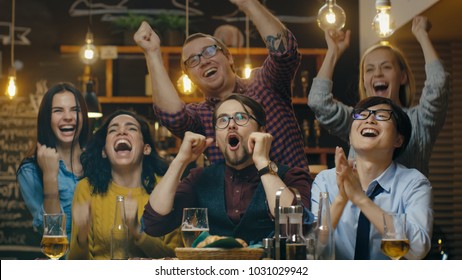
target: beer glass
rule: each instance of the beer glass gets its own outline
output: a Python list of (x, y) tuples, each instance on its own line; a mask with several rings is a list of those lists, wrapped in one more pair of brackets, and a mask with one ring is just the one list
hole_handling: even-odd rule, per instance
[(57, 260), (61, 257), (66, 254), (69, 248), (69, 243), (67, 238), (66, 229), (66, 216), (63, 212), (58, 214), (43, 214), (43, 228), (44, 226), (43, 236), (41, 242), (41, 249), (44, 254), (51, 259)]
[(381, 244), (381, 249), (383, 253), (391, 258), (391, 259), (398, 260), (405, 255), (406, 255), (409, 250), (410, 246), (409, 240), (406, 236), (406, 213), (383, 213), (384, 227), (384, 233), (382, 237)]
[(182, 221), (181, 230), (183, 242), (185, 247), (191, 247), (194, 241), (201, 233), (205, 231), (209, 232), (209, 228), (207, 208), (183, 208), (183, 217)]

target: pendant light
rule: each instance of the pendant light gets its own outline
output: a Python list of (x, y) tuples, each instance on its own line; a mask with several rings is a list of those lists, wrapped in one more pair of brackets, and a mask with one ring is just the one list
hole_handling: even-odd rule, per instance
[(323, 30), (333, 29), (340, 30), (344, 27), (346, 20), (346, 16), (344, 10), (340, 6), (336, 4), (336, 0), (326, 0), (325, 4), (319, 9), (317, 17), (317, 22), (319, 27)]
[(249, 40), (250, 36), (249, 23), (249, 18), (246, 14), (246, 27), (245, 25), (246, 31), (246, 56), (244, 62), (244, 68), (243, 75), (245, 79), (248, 79), (249, 78), (251, 74), (252, 68), (250, 57), (250, 44)]
[(96, 94), (94, 90), (94, 84), (93, 80), (90, 79), (86, 84), (85, 102), (87, 106), (88, 112), (88, 117), (91, 118), (100, 118), (103, 116), (101, 106), (99, 102)]
[[(192, 81), (190, 79), (187, 74), (182, 71), (182, 75), (180, 77), (177, 81), (177, 87), (181, 94), (186, 95), (190, 95), (194, 94), (196, 87)], [(189, 35), (189, 0), (186, 0), (186, 7), (185, 11), (186, 21), (186, 27), (185, 31), (186, 39)]]
[(9, 99), (13, 99), (17, 92), (16, 81), (16, 70), (14, 64), (14, 53), (15, 35), (14, 37), (15, 29), (15, 0), (12, 0), (12, 19), (10, 29), (10, 33), (11, 55), (11, 62), (8, 77), (8, 83), (7, 87), (6, 94), (9, 98)]
[(395, 30), (395, 23), (393, 18), (391, 15), (391, 0), (376, 0), (375, 4), (377, 13), (373, 20), (372, 25), (373, 29), (380, 38), (386, 38), (393, 34)]
[(85, 64), (89, 65), (94, 63), (98, 58), (98, 52), (96, 47), (94, 44), (94, 37), (92, 31), (91, 33), (92, 17), (92, 0), (90, 0), (89, 5), (90, 5), (89, 10), (89, 21), (88, 30), (85, 37), (85, 43), (81, 48), (79, 54), (81, 61)]

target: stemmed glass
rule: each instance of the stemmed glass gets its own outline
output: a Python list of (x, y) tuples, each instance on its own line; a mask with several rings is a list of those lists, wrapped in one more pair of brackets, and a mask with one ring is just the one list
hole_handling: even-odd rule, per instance
[(410, 244), (408, 239), (406, 235), (406, 213), (383, 213), (384, 227), (384, 233), (382, 237), (381, 245), (381, 249), (383, 253), (391, 258), (391, 259), (398, 260), (405, 255), (406, 255), (410, 248)]
[(41, 242), (41, 249), (44, 254), (51, 259), (56, 260), (66, 254), (69, 248), (69, 243), (67, 238), (66, 229), (66, 216), (63, 212), (58, 214), (43, 214), (43, 228), (44, 226), (43, 236)]
[(207, 208), (183, 208), (183, 216), (181, 228), (183, 242), (185, 247), (191, 247), (194, 241), (201, 233), (205, 231), (209, 231), (209, 227), (208, 218)]

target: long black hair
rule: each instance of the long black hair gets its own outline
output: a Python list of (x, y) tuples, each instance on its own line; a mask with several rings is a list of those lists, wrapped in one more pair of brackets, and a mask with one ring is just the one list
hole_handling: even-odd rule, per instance
[(145, 119), (134, 112), (125, 110), (117, 110), (106, 118), (102, 126), (98, 129), (90, 140), (85, 150), (81, 156), (81, 161), (84, 171), (84, 176), (87, 177), (92, 187), (92, 194), (103, 194), (107, 192), (110, 183), (112, 179), (111, 170), (111, 166), (108, 158), (102, 158), (102, 152), (105, 145), (109, 123), (115, 118), (120, 115), (128, 115), (134, 118), (140, 125), (142, 135), (145, 144), (151, 145), (151, 153), (143, 157), (141, 180), (142, 184), (147, 193), (151, 193), (156, 183), (156, 175), (163, 176), (168, 168), (168, 163), (158, 155), (151, 134), (149, 125)]
[[(74, 143), (78, 140), (81, 148), (85, 147), (89, 138), (89, 124), (87, 107), (83, 96), (79, 90), (75, 86), (70, 83), (58, 83), (50, 88), (44, 95), (40, 104), (37, 120), (37, 142), (50, 148), (56, 148), (58, 140), (51, 127), (52, 109), (53, 98), (57, 94), (68, 92), (72, 93), (74, 96), (76, 104), (82, 114), (82, 118), (81, 120), (78, 113), (76, 117), (76, 127), (79, 127), (80, 122), (82, 122), (82, 128), (76, 140), (77, 133), (74, 134), (74, 138), (71, 147), (71, 157), (73, 156), (74, 148)], [(30, 151), (26, 157), (21, 163), (18, 169), (19, 170), (24, 163), (31, 162), (36, 162), (37, 150), (36, 144)], [(71, 162), (71, 171), (72, 169), (72, 160)]]

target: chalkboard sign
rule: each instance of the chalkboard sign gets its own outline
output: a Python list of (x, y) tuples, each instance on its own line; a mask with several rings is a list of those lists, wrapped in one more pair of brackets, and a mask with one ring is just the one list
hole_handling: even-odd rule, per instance
[(36, 232), (32, 226), (32, 217), (23, 200), (20, 193), (19, 186), (16, 181), (16, 170), (20, 163), (34, 143), (36, 128), (36, 121), (37, 114), (30, 102), (26, 99), (17, 97), (12, 100), (4, 99), (0, 99), (0, 258), (25, 259), (34, 258), (43, 256), (40, 252), (40, 235)]

